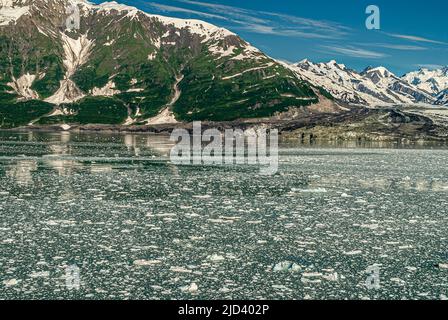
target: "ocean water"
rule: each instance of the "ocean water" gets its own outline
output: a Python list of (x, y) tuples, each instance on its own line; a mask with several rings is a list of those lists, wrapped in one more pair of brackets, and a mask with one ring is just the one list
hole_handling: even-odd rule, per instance
[(438, 146), (355, 145), (346, 146), (281, 144), (279, 172), (273, 176), (261, 176), (256, 166), (177, 166), (170, 163), (168, 155), (172, 144), (167, 137), (154, 135), (0, 132), (0, 299), (323, 299), (445, 299), (448, 295), (448, 150)]

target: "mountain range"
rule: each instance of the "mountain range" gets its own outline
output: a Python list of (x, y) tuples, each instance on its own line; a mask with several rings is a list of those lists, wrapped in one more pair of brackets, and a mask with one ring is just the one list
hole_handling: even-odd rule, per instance
[(318, 86), (322, 86), (330, 93), (339, 100), (347, 103), (368, 106), (403, 105), (410, 104), (444, 105), (448, 102), (447, 98), (448, 88), (448, 67), (435, 70), (421, 69), (418, 71), (408, 73), (401, 77), (397, 76), (390, 71), (383, 67), (369, 67), (360, 73), (348, 68), (344, 64), (339, 64), (334, 60), (327, 63), (314, 63), (307, 60), (304, 60), (291, 66), (292, 70), (295, 70), (298, 77)]
[[(338, 112), (350, 110), (351, 106), (372, 107), (402, 105), (446, 105), (448, 101), (448, 68), (436, 70), (423, 69), (398, 77), (384, 67), (370, 67), (359, 73), (333, 61), (326, 63), (315, 63), (305, 60), (293, 65), (271, 58), (230, 31), (199, 20), (187, 20), (149, 14), (135, 8), (113, 2), (108, 2), (97, 5), (84, 0), (0, 0), (0, 127), (6, 128), (26, 126), (105, 124), (128, 126), (174, 124), (197, 120), (212, 121), (229, 121), (287, 116), (294, 110), (302, 110), (299, 116), (308, 112)], [(68, 28), (67, 22), (74, 13), (66, 10), (75, 4), (80, 16), (79, 28)]]

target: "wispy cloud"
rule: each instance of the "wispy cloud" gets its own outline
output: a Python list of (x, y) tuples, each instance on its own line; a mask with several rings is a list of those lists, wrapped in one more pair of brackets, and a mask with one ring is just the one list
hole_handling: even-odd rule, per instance
[(327, 34), (310, 31), (302, 31), (298, 29), (288, 28), (282, 28), (265, 25), (255, 24), (246, 24), (241, 26), (237, 27), (238, 29), (254, 33), (272, 35), (288, 37), (293, 37), (313, 39), (333, 39), (336, 37), (331, 34)]
[(214, 12), (222, 14), (229, 16), (234, 20), (240, 22), (244, 21), (247, 23), (252, 23), (263, 24), (267, 22), (266, 20), (257, 16), (258, 12), (256, 11), (241, 8), (237, 7), (219, 4), (190, 0), (177, 0), (177, 2), (188, 4), (205, 8)]
[(273, 12), (260, 11), (245, 9), (238, 7), (206, 2), (191, 0), (175, 0), (176, 2), (196, 7), (200, 10), (194, 10), (176, 6), (163, 5), (152, 2), (146, 3), (162, 12), (180, 12), (210, 18), (225, 20), (235, 29), (253, 33), (271, 35), (288, 37), (305, 38), (328, 39), (340, 38), (346, 35), (349, 29), (348, 28), (333, 22), (316, 20), (290, 15)]
[(433, 64), (415, 64), (417, 65), (413, 65), (416, 67), (430, 69), (438, 69), (443, 68), (443, 65)]
[(447, 45), (448, 43), (436, 40), (434, 40), (418, 36), (412, 35), (406, 35), (400, 34), (388, 33), (389, 36), (402, 39), (408, 40), (416, 42), (422, 42), (427, 43), (440, 44)]
[(421, 51), (428, 50), (428, 48), (422, 46), (410, 45), (401, 45), (393, 44), (379, 43), (375, 43), (373, 44), (364, 44), (367, 46), (374, 47), (391, 49), (395, 50), (412, 51)]
[(347, 47), (335, 46), (320, 46), (323, 48), (332, 52), (336, 54), (341, 55), (359, 58), (366, 58), (377, 59), (387, 57), (387, 55), (383, 53), (364, 49), (351, 46)]
[(151, 2), (147, 3), (147, 4), (154, 8), (158, 9), (161, 12), (178, 12), (191, 14), (208, 18), (226, 20), (230, 20), (226, 17), (215, 14), (212, 14), (195, 10), (174, 6), (166, 5)]
[(300, 17), (289, 15), (263, 11), (260, 13), (270, 16), (276, 17), (288, 23), (296, 26), (303, 29), (316, 29), (324, 31), (324, 30), (342, 35), (345, 35), (349, 31), (351, 31), (351, 28), (342, 25), (337, 23), (321, 20), (317, 20)]

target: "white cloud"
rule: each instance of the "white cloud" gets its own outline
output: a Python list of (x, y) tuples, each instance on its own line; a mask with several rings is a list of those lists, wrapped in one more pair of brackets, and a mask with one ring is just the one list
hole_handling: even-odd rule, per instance
[(447, 43), (435, 40), (425, 38), (413, 35), (408, 35), (398, 34), (388, 33), (389, 36), (402, 39), (408, 40), (416, 42), (421, 42), (437, 44), (442, 44), (446, 45)]
[(176, 2), (198, 7), (202, 8), (205, 11), (193, 10), (176, 6), (172, 6), (162, 5), (151, 2), (147, 3), (151, 6), (163, 12), (179, 12), (198, 15), (199, 16), (224, 20), (232, 24), (231, 28), (259, 34), (266, 34), (280, 36), (302, 38), (330, 39), (339, 38), (345, 36), (349, 28), (345, 27), (333, 22), (323, 21), (272, 12), (258, 11), (220, 4), (203, 2), (192, 0), (176, 0)]
[(295, 29), (291, 29), (274, 27), (265, 25), (255, 24), (247, 24), (247, 25), (236, 27), (236, 29), (242, 30), (254, 33), (274, 35), (278, 36), (291, 37), (307, 38), (320, 39), (334, 39), (335, 37), (330, 34), (324, 34), (312, 32), (302, 31)]
[[(259, 13), (257, 11), (249, 10), (236, 7), (218, 4), (189, 0), (176, 0), (179, 2), (197, 6), (203, 7), (213, 11), (217, 13), (228, 15), (235, 21), (249, 23), (263, 24), (267, 22), (265, 19), (257, 17), (255, 16)], [(241, 19), (243, 21), (237, 21)]]
[(409, 45), (405, 45), (387, 44), (378, 43), (376, 44), (366, 44), (366, 46), (370, 46), (384, 48), (396, 50), (411, 51), (421, 51), (428, 50), (428, 48), (420, 46)]
[(208, 18), (212, 18), (225, 20), (229, 20), (229, 19), (223, 16), (208, 13), (179, 7), (166, 5), (151, 2), (147, 4), (157, 9), (162, 12), (178, 12), (191, 14), (200, 16)]
[(444, 67), (443, 65), (433, 64), (416, 64), (415, 66), (420, 68), (433, 69), (440, 69)]
[(334, 53), (341, 55), (359, 58), (374, 58), (372, 59), (383, 58), (387, 56), (387, 55), (383, 53), (367, 50), (350, 46), (351, 47), (329, 46), (320, 46)]

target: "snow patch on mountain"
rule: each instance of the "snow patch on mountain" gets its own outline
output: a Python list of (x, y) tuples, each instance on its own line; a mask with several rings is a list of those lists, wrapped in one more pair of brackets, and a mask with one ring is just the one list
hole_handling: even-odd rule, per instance
[(179, 86), (180, 82), (184, 79), (184, 75), (181, 75), (176, 78), (176, 81), (173, 87), (174, 94), (170, 101), (164, 109), (156, 116), (152, 118), (146, 120), (146, 124), (148, 125), (171, 124), (178, 123), (171, 109), (173, 105), (177, 102), (181, 95), (181, 90), (180, 92)]
[(79, 67), (86, 63), (94, 44), (94, 41), (88, 39), (86, 35), (80, 35), (77, 39), (73, 39), (61, 32), (61, 37), (63, 41), (63, 46), (65, 57), (63, 62), (66, 69), (65, 78), (60, 83), (60, 87), (54, 95), (44, 101), (55, 104), (68, 103), (79, 100), (85, 96), (82, 92), (70, 78), (73, 76)]
[(36, 75), (32, 75), (28, 73), (21, 76), (21, 77), (17, 79), (14, 77), (12, 78), (12, 82), (9, 82), (8, 85), (13, 88), (16, 93), (23, 99), (38, 99), (39, 95), (35, 91), (31, 89), (31, 87), (33, 83), (36, 78)]
[(217, 43), (215, 43), (215, 44), (209, 47), (209, 52), (215, 55), (218, 55), (220, 59), (221, 58), (226, 57), (232, 55), (237, 48), (238, 47), (232, 46), (230, 46), (226, 48), (224, 48)]
[(28, 6), (16, 6), (22, 2), (15, 1), (17, 2), (14, 2), (11, 0), (0, 0), (0, 26), (8, 25), (12, 22), (16, 21), (21, 17), (30, 13), (30, 7)]
[(235, 34), (226, 29), (205, 22), (200, 20), (195, 20), (172, 18), (158, 15), (154, 15), (142, 12), (144, 14), (148, 16), (156, 19), (166, 25), (170, 25), (178, 29), (188, 29), (189, 32), (204, 37), (202, 40), (202, 43), (208, 42), (211, 39), (220, 39), (224, 38), (228, 36), (235, 36)]
[(88, 57), (94, 44), (94, 41), (88, 39), (86, 35), (82, 35), (76, 39), (73, 39), (61, 32), (61, 36), (63, 41), (63, 47), (65, 55), (64, 66), (66, 67), (67, 77), (72, 76), (80, 66), (87, 62)]
[(100, 88), (95, 87), (95, 88), (92, 89), (91, 94), (93, 96), (112, 96), (120, 93), (120, 91), (116, 89), (115, 83), (112, 81), (108, 81), (108, 82), (104, 87)]
[(77, 101), (86, 96), (76, 85), (71, 79), (65, 79), (60, 82), (60, 88), (50, 97), (44, 100), (44, 101), (58, 105), (64, 103), (69, 103)]
[(222, 77), (222, 80), (229, 80), (243, 75), (246, 73), (251, 72), (268, 68), (274, 65), (274, 63), (272, 62), (270, 62), (265, 65), (257, 67), (251, 68), (248, 69), (236, 74), (228, 76)]

